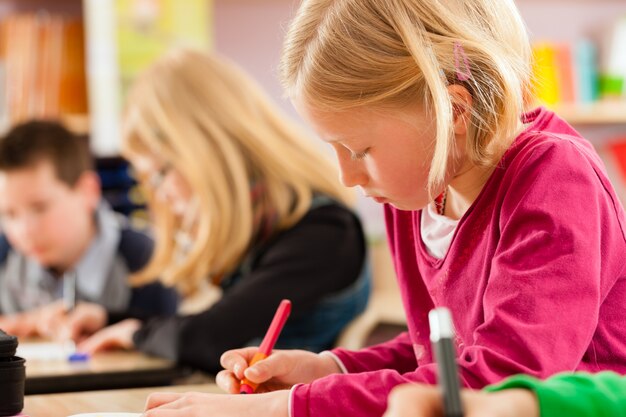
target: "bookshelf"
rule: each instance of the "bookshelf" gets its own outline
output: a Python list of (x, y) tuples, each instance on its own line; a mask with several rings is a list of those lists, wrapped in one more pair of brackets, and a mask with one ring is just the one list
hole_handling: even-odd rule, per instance
[(115, 157), (120, 153), (120, 121), (125, 93), (133, 78), (170, 47), (184, 45), (203, 49), (211, 46), (212, 0), (88, 0), (0, 0), (0, 131), (28, 118), (59, 118), (72, 130), (79, 134), (89, 136), (92, 150), (98, 157)]
[[(626, 19), (626, 2), (622, 0), (517, 0), (518, 7), (527, 25), (531, 38), (535, 42), (547, 41), (557, 45), (569, 44), (574, 45), (582, 39), (591, 40), (597, 47), (599, 70), (604, 71), (609, 64), (607, 57), (612, 55), (608, 52), (616, 47), (626, 51), (626, 44), (612, 44), (612, 25), (616, 23), (621, 16)], [(585, 133), (592, 142), (599, 143), (613, 136), (623, 135), (626, 122), (626, 91), (621, 96), (584, 104), (560, 103), (550, 107), (571, 124), (584, 129)], [(555, 25), (555, 16), (559, 21)]]
[(584, 125), (588, 126), (601, 125), (626, 125), (626, 100), (602, 101), (586, 105), (578, 104), (560, 104), (555, 107), (554, 111), (570, 123), (576, 125)]
[[(87, 103), (87, 87), (85, 81), (84, 62), (84, 40), (82, 20), (83, 13), (81, 0), (0, 0), (0, 72), (1, 76), (0, 99), (2, 106), (0, 114), (0, 130), (5, 130), (15, 123), (32, 117), (43, 118), (59, 118), (69, 129), (82, 136), (87, 136), (90, 130)], [(75, 101), (70, 107), (61, 103), (62, 95)], [(60, 34), (70, 25), (74, 28), (72, 33)], [(70, 68), (60, 61), (73, 61)], [(72, 56), (67, 55), (68, 46), (74, 50)], [(14, 97), (15, 89), (19, 89), (19, 97)], [(12, 103), (17, 105), (18, 109), (11, 108)], [(20, 36), (12, 36), (17, 30)], [(22, 72), (29, 74), (23, 77)]]

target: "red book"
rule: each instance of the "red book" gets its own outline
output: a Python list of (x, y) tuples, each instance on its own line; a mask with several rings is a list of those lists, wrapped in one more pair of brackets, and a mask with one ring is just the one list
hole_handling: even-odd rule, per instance
[(73, 115), (87, 113), (87, 91), (85, 69), (84, 36), (83, 23), (76, 19), (67, 19), (63, 22), (62, 35), (62, 53), (60, 57), (59, 100), (60, 113)]
[(626, 137), (611, 142), (608, 146), (615, 161), (620, 174), (622, 178), (626, 180)]

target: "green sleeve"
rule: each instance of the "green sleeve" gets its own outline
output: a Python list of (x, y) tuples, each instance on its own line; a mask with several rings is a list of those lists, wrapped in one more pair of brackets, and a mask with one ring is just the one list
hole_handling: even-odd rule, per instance
[(543, 381), (524, 375), (518, 375), (507, 379), (501, 383), (486, 388), (487, 391), (498, 391), (511, 388), (525, 388), (534, 391), (538, 398), (541, 417), (559, 417), (563, 416), (574, 417), (592, 416), (597, 417), (626, 417), (626, 377), (606, 371), (596, 374), (591, 374), (582, 372), (572, 373), (561, 373)]

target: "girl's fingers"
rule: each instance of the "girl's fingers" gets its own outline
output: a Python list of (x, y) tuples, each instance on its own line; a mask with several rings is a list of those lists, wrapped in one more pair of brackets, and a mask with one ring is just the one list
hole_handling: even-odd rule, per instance
[[(182, 394), (168, 393), (154, 393), (149, 396), (145, 413), (161, 417), (168, 416), (164, 411), (176, 411), (182, 414), (174, 414), (178, 416), (190, 417), (194, 409), (197, 411), (202, 411), (202, 415), (214, 415), (211, 411), (210, 405), (207, 401), (211, 399), (207, 394), (199, 392), (187, 392)], [(164, 414), (158, 414), (161, 410)], [(225, 414), (231, 415), (227, 411)]]
[(223, 390), (228, 393), (235, 394), (239, 393), (240, 387), (240, 379), (236, 377), (234, 373), (228, 370), (222, 370), (217, 374), (216, 379), (216, 384)]
[(260, 384), (273, 378), (283, 376), (288, 374), (294, 369), (287, 355), (283, 354), (280, 352), (275, 352), (275, 353), (250, 367), (245, 370), (244, 375), (252, 382)]
[(146, 402), (145, 410), (147, 411), (165, 404), (167, 404), (175, 401), (182, 397), (185, 394), (179, 393), (160, 392), (158, 393), (154, 393), (149, 395)]
[(78, 350), (84, 353), (93, 354), (107, 349), (115, 345), (113, 341), (113, 338), (109, 337), (108, 333), (104, 332), (102, 333), (98, 333), (88, 338), (84, 341), (78, 345)]
[(225, 352), (220, 359), (220, 363), (224, 369), (232, 371), (239, 379), (243, 378), (243, 372), (248, 366), (249, 362), (258, 350), (258, 347), (247, 347), (249, 348), (236, 349)]

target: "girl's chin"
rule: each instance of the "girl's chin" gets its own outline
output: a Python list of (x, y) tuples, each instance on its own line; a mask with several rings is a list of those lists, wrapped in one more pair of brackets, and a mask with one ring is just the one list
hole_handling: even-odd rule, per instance
[(390, 201), (386, 201), (386, 203), (390, 204), (390, 205), (399, 210), (406, 211), (415, 211), (423, 209), (429, 203), (421, 204), (413, 202), (406, 202)]

